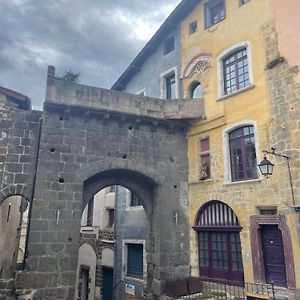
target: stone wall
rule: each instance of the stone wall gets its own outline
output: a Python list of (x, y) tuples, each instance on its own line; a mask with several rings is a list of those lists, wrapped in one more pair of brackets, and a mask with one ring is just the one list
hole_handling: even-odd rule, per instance
[[(147, 240), (148, 231), (150, 227), (149, 220), (143, 208), (138, 206), (134, 207), (129, 207), (128, 200), (130, 199), (126, 199), (126, 190), (118, 185), (117, 189), (116, 208), (116, 216), (115, 233), (116, 237), (115, 258), (115, 281), (116, 287), (115, 291), (116, 299), (123, 299), (126, 297), (125, 293), (125, 284), (129, 283), (134, 285), (136, 290), (136, 299), (143, 299), (143, 292), (146, 281), (147, 271), (145, 270), (143, 280), (137, 281), (132, 278), (126, 277), (125, 268), (127, 263), (125, 255), (125, 242), (137, 242), (141, 243)], [(145, 261), (146, 257), (144, 257)]]
[(41, 113), (40, 111), (35, 111), (19, 109), (16, 105), (6, 99), (5, 95), (0, 95), (0, 165), (0, 203), (7, 197), (15, 195), (22, 195), (30, 202), (32, 198), (32, 190), (35, 171), (37, 152), (40, 123)]
[[(141, 97), (64, 82), (53, 77), (53, 70), (50, 69), (47, 88), (47, 96), (43, 118), (37, 175), (29, 238), (28, 271), (19, 274), (16, 283), (18, 289), (35, 289), (34, 299), (73, 299), (80, 234), (80, 220), (83, 208), (95, 193), (107, 186), (120, 184), (135, 192), (142, 200), (148, 218), (151, 224), (150, 233), (146, 243), (147, 255), (147, 284), (149, 299), (161, 292), (162, 271), (189, 274), (189, 242), (187, 212), (187, 177), (188, 173), (186, 127), (195, 116), (202, 117), (203, 105), (197, 101), (192, 102), (176, 101), (168, 103), (162, 100)], [(175, 222), (174, 213), (178, 216)]]

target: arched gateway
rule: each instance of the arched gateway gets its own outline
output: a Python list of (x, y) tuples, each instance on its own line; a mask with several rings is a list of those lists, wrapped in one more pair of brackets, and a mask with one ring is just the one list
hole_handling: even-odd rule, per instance
[(80, 235), (80, 220), (83, 209), (93, 195), (106, 186), (119, 184), (129, 189), (141, 199), (149, 223), (146, 244), (147, 283), (146, 290), (147, 299), (152, 299), (161, 294), (162, 285), (166, 274), (189, 274), (189, 235), (187, 182), (188, 176), (187, 143), (186, 133), (191, 121), (204, 115), (203, 104), (199, 101), (166, 101), (75, 84), (55, 78), (55, 69), (49, 66), (46, 99), (43, 112), (34, 190), (26, 266), (25, 270), (17, 275), (16, 287), (22, 295), (22, 289), (32, 291), (33, 299), (75, 299), (74, 292)]

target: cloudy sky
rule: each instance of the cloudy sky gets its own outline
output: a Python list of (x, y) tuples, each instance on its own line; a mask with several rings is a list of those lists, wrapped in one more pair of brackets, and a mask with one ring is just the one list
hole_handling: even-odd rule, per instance
[(54, 65), (58, 76), (69, 70), (80, 73), (80, 83), (108, 88), (113, 84), (169, 14), (181, 0), (8, 0), (0, 0), (0, 85), (20, 92), (30, 97), (34, 108), (41, 108), (44, 99), (46, 74), (48, 65)]

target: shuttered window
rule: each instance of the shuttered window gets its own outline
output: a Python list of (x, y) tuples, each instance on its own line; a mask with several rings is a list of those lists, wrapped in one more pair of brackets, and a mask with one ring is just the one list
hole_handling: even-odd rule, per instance
[(143, 245), (141, 244), (127, 244), (128, 251), (127, 256), (127, 276), (143, 279)]

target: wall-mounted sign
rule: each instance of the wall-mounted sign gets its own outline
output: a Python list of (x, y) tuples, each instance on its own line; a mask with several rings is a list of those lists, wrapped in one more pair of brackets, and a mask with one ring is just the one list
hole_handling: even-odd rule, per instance
[(135, 285), (127, 283), (125, 285), (125, 294), (134, 296), (135, 294)]
[(194, 74), (196, 73), (199, 74), (203, 72), (208, 68), (211, 66), (211, 55), (206, 53), (202, 53), (193, 57), (188, 63), (183, 70), (182, 77), (183, 78), (190, 77)]

